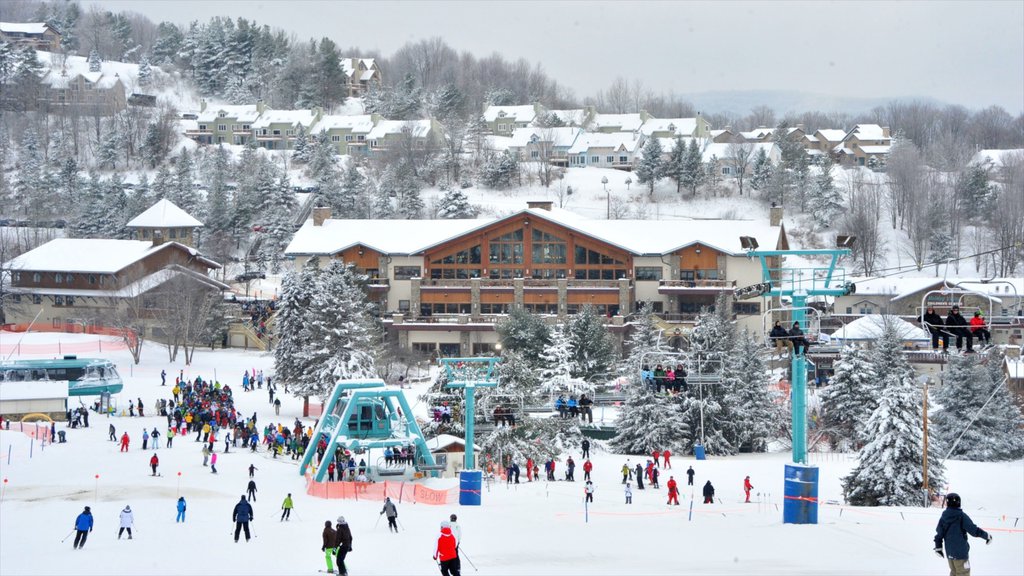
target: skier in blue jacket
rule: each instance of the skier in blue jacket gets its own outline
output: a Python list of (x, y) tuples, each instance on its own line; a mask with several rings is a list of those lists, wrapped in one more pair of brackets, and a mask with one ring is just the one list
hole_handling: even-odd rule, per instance
[(961, 510), (961, 497), (955, 493), (949, 493), (946, 498), (946, 508), (942, 514), (938, 523), (934, 540), (934, 551), (940, 558), (944, 557), (943, 549), (945, 545), (945, 557), (948, 562), (951, 576), (970, 576), (968, 534), (985, 540), (986, 544), (990, 544), (993, 538), (990, 534), (975, 525), (968, 515)]
[(92, 531), (93, 527), (93, 517), (89, 506), (85, 506), (83, 511), (76, 519), (75, 523), (76, 535), (73, 545), (73, 549), (78, 549), (83, 548), (88, 536), (88, 533)]
[(177, 505), (177, 511), (176, 522), (185, 522), (186, 502), (183, 496), (178, 498)]

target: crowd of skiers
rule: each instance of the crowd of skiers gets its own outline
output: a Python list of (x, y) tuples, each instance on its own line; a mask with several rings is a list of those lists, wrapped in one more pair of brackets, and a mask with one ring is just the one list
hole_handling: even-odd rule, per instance
[(938, 352), (940, 339), (942, 341), (942, 353), (948, 353), (949, 341), (951, 337), (955, 338), (955, 344), (958, 352), (963, 350), (964, 343), (966, 339), (966, 353), (973, 353), (973, 346), (975, 337), (985, 346), (989, 346), (991, 342), (991, 334), (983, 315), (980, 310), (976, 310), (970, 321), (966, 320), (961, 313), (959, 306), (954, 305), (945, 319), (937, 314), (934, 307), (928, 306), (921, 318), (922, 326), (927, 328), (931, 336), (932, 349)]

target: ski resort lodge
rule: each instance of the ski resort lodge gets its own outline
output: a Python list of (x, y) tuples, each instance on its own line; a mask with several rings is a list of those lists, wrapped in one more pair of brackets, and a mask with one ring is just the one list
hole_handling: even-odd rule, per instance
[[(739, 236), (753, 236), (764, 249), (788, 249), (781, 208), (772, 209), (771, 220), (592, 220), (552, 207), (552, 202), (530, 202), (528, 208), (498, 219), (439, 220), (334, 220), (328, 208), (316, 208), (285, 250), (298, 271), (310, 258), (345, 260), (370, 277), (370, 292), (387, 326), (402, 347), (449, 356), (488, 353), (499, 343), (494, 324), (517, 305), (555, 322), (589, 304), (607, 318), (608, 330), (622, 338), (630, 315), (648, 301), (661, 319), (668, 338), (688, 332), (701, 308), (713, 305), (717, 296), (761, 281), (761, 263), (747, 258), (740, 244)], [(738, 325), (760, 333), (765, 303), (757, 299), (730, 303)]]

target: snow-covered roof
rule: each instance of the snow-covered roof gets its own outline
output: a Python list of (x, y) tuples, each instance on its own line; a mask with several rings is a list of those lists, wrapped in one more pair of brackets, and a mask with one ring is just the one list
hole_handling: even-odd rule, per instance
[(430, 120), (415, 120), (411, 121), (389, 120), (381, 120), (367, 135), (367, 139), (381, 139), (390, 134), (399, 134), (408, 129), (412, 137), (417, 138), (422, 138), (428, 136), (432, 128), (432, 124)]
[(890, 152), (891, 146), (887, 145), (861, 145), (860, 148), (864, 153), (869, 154), (887, 154)]
[(251, 105), (224, 105), (208, 107), (197, 114), (197, 121), (201, 122), (210, 123), (222, 119), (232, 119), (246, 123), (253, 123), (260, 115), (257, 104)]
[(360, 76), (360, 81), (367, 81), (373, 78), (377, 71), (375, 70), (365, 70)]
[(495, 106), (491, 105), (486, 108), (483, 114), (485, 122), (493, 122), (499, 119), (511, 119), (517, 122), (524, 122), (528, 123), (533, 122), (536, 116), (536, 111), (534, 105), (506, 106)]
[(484, 136), (485, 146), (488, 150), (499, 152), (508, 150), (512, 143), (512, 138), (507, 136), (491, 135), (489, 134)]
[(645, 136), (649, 136), (654, 132), (665, 132), (667, 131), (680, 136), (693, 136), (697, 129), (697, 118), (682, 118), (662, 119), (650, 118), (641, 126), (640, 130)]
[[(432, 452), (443, 450), (449, 447), (454, 446), (462, 447), (463, 451), (465, 448), (465, 440), (456, 436), (447, 434), (441, 434), (433, 438), (425, 439), (425, 443), (428, 449)], [(474, 451), (479, 451), (480, 447), (474, 447)]]
[(888, 140), (891, 138), (885, 135), (882, 127), (876, 124), (858, 124), (848, 133), (845, 139), (855, 135), (859, 140)]
[(927, 331), (896, 316), (873, 315), (864, 315), (830, 334), (832, 338), (840, 340), (875, 340), (881, 335), (885, 322), (891, 322), (895, 324), (898, 332), (904, 341), (929, 341), (930, 337)]
[(15, 23), (9, 22), (0, 22), (0, 32), (8, 33), (27, 34), (44, 34), (48, 28), (52, 29), (47, 23), (43, 22)]
[(593, 125), (594, 129), (614, 127), (618, 127), (621, 131), (628, 132), (639, 130), (644, 123), (640, 113), (631, 113), (629, 114), (596, 114), (593, 121)]
[(771, 136), (775, 130), (774, 128), (760, 127), (752, 131), (739, 132), (746, 140), (760, 140)]
[[(710, 220), (680, 219), (661, 222), (649, 220), (591, 220), (565, 210), (532, 208), (524, 210), (501, 219), (521, 218), (525, 215), (542, 218), (589, 236), (595, 237), (635, 254), (661, 255), (698, 243), (728, 254), (739, 255), (744, 253), (739, 240), (740, 235), (756, 237), (760, 246), (776, 248), (781, 228), (769, 226), (768, 220)], [(310, 218), (296, 233), (285, 252), (290, 255), (330, 255), (359, 244), (387, 254), (414, 254), (499, 221), (499, 218), (450, 220), (325, 220), (321, 226), (315, 226)]]
[(349, 130), (354, 133), (367, 133), (371, 131), (374, 126), (373, 115), (325, 115), (315, 124), (314, 132), (324, 132), (335, 129), (342, 130)]
[(981, 166), (998, 168), (1002, 167), (1009, 159), (1014, 158), (1024, 161), (1024, 149), (992, 149), (980, 150), (975, 154), (970, 163), (973, 165), (981, 165)]
[(635, 152), (643, 139), (638, 137), (631, 132), (615, 132), (611, 133), (581, 133), (567, 152), (571, 154), (585, 153), (589, 150), (596, 148), (609, 148), (615, 151), (620, 151)]
[(274, 124), (285, 124), (295, 127), (301, 125), (306, 127), (310, 127), (316, 119), (316, 115), (312, 110), (306, 109), (299, 110), (265, 110), (252, 124), (252, 129), (259, 129), (266, 128)]
[(196, 219), (169, 200), (164, 198), (128, 222), (126, 226), (130, 228), (144, 228), (202, 227), (203, 223)]
[(1024, 359), (1006, 357), (1005, 362), (1006, 369), (1008, 376), (1012, 379), (1024, 379)]
[(9, 292), (16, 294), (34, 294), (55, 296), (122, 298), (137, 296), (155, 288), (178, 276), (187, 276), (202, 283), (221, 291), (230, 290), (230, 286), (206, 275), (187, 268), (176, 265), (171, 265), (139, 279), (123, 287), (110, 289), (85, 289), (46, 287), (8, 287)]
[(33, 400), (66, 399), (69, 395), (69, 380), (34, 380), (32, 381), (0, 381), (0, 401)]
[(214, 267), (220, 267), (217, 263), (206, 259), (196, 250), (175, 242), (168, 242), (155, 246), (149, 241), (106, 239), (57, 238), (19, 256), (4, 264), (5, 267), (15, 270), (90, 273), (114, 273), (158, 251), (177, 247), (206, 262)]
[(838, 129), (820, 129), (815, 132), (815, 136), (820, 134), (821, 138), (829, 142), (838, 142), (844, 140), (847, 131)]
[(966, 289), (986, 294), (995, 302), (1007, 301), (1015, 304), (1015, 295), (1024, 296), (1024, 278), (995, 278), (984, 281), (975, 278), (942, 278), (933, 277), (850, 277), (849, 281), (856, 283), (856, 295), (883, 295), (892, 296), (891, 300), (895, 301), (919, 294), (924, 291), (941, 289), (947, 282), (950, 286), (957, 285)]
[(512, 134), (510, 146), (522, 148), (528, 145), (534, 137), (541, 142), (552, 142), (555, 147), (571, 147), (582, 132), (582, 128), (574, 127), (542, 128), (532, 127), (525, 128), (517, 128)]

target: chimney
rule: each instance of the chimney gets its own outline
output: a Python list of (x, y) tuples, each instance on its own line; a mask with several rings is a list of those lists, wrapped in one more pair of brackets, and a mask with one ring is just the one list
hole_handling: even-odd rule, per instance
[(153, 241), (152, 243), (154, 247), (158, 246), (164, 243), (163, 235), (162, 230), (157, 229), (153, 231)]
[(553, 206), (553, 201), (544, 201), (527, 201), (528, 208), (531, 209), (535, 208), (542, 209), (550, 212)]
[(323, 222), (331, 218), (331, 207), (314, 207), (312, 213), (314, 226), (322, 226)]
[(769, 217), (770, 221), (770, 226), (775, 227), (780, 226), (783, 218), (783, 207), (777, 205), (773, 202), (770, 209), (770, 213)]

